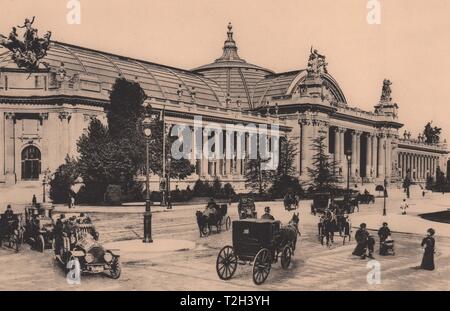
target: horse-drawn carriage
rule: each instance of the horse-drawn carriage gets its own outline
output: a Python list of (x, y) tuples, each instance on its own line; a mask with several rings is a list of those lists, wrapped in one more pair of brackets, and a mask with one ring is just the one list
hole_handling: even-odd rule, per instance
[(46, 249), (52, 247), (53, 239), (54, 222), (52, 218), (52, 214), (54, 207), (50, 204), (38, 204), (34, 205), (30, 205), (25, 208), (25, 239), (29, 242), (31, 246), (38, 250), (42, 252)]
[(334, 237), (335, 233), (339, 233), (339, 236), (343, 237), (343, 244), (344, 246), (347, 238), (349, 242), (351, 238), (351, 221), (346, 213), (335, 213), (329, 210), (328, 209), (325, 213), (320, 216), (318, 226), (318, 238), (322, 245), (324, 245), (324, 239), (326, 239), (326, 244), (329, 248), (334, 242)]
[(216, 270), (220, 279), (225, 280), (231, 279), (236, 271), (238, 264), (244, 265), (248, 263), (253, 263), (253, 271), (252, 269), (253, 280), (256, 285), (260, 285), (265, 282), (270, 272), (272, 264), (277, 262), (280, 258), (281, 267), (286, 270), (289, 266), (296, 247), (299, 220), (298, 214), (294, 214), (292, 219), (287, 226), (281, 226), (281, 222), (277, 221), (258, 219), (251, 219), (234, 221), (232, 236), (233, 246), (225, 246), (219, 253), (216, 262)]
[(8, 218), (4, 214), (0, 216), (0, 248), (5, 242), (8, 247), (13, 249), (18, 253), (23, 243), (23, 238), (25, 230), (23, 226), (23, 214), (15, 214)]
[(227, 215), (229, 203), (220, 203), (218, 204), (210, 200), (204, 212), (198, 211), (196, 213), (197, 222), (199, 229), (200, 233), (200, 237), (210, 235), (212, 231), (212, 227), (215, 227), (217, 232), (223, 231), (221, 229), (229, 230), (231, 226), (231, 218)]
[(283, 202), (285, 209), (285, 210), (289, 211), (298, 209), (299, 203), (299, 197), (292, 192), (288, 192), (284, 197)]
[(256, 219), (257, 217), (256, 207), (255, 206), (254, 199), (250, 197), (240, 197), (238, 205), (238, 209), (239, 219), (247, 219), (252, 218)]
[(63, 265), (65, 269), (71, 269), (74, 265), (79, 267), (81, 273), (87, 273), (96, 274), (108, 272), (111, 278), (115, 279), (119, 278), (121, 273), (120, 256), (117, 250), (105, 249), (98, 240), (99, 235), (89, 218), (81, 215), (77, 216), (73, 216), (67, 219), (63, 217), (58, 218), (55, 225), (55, 232), (54, 255), (56, 260)]
[(358, 203), (363, 204), (370, 204), (370, 203), (374, 204), (375, 202), (375, 196), (367, 192), (363, 192), (365, 193), (359, 193), (356, 198), (358, 202)]
[(318, 213), (322, 213), (327, 209), (328, 209), (330, 201), (330, 194), (328, 193), (315, 193), (313, 196), (313, 200), (311, 206), (311, 212), (314, 216)]

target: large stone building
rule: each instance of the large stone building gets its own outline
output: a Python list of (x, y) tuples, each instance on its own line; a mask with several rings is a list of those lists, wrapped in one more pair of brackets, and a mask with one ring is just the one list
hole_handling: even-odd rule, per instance
[[(448, 150), (444, 144), (427, 144), (422, 140), (413, 140), (407, 135), (400, 137), (399, 130), (403, 125), (398, 119), (398, 106), (392, 100), (389, 80), (384, 80), (381, 99), (372, 111), (363, 111), (348, 103), (338, 83), (327, 71), (325, 57), (312, 50), (306, 69), (280, 73), (249, 63), (239, 57), (230, 24), (222, 56), (211, 63), (191, 70), (186, 70), (85, 48), (52, 40), (46, 55), (34, 70), (23, 69), (7, 48), (0, 49), (0, 183), (13, 184), (42, 179), (43, 172), (48, 169), (53, 172), (68, 156), (77, 156), (76, 143), (93, 118), (105, 119), (105, 110), (108, 106), (109, 93), (116, 78), (121, 77), (138, 81), (147, 94), (149, 103), (156, 109), (166, 109), (166, 123), (193, 125), (193, 116), (202, 116), (204, 120), (218, 123), (280, 125), (280, 131), (297, 145), (298, 153), (296, 167), (300, 180), (306, 180), (313, 152), (311, 145), (312, 139), (318, 135), (326, 135), (329, 152), (339, 162), (342, 181), (346, 180), (347, 164), (343, 150), (350, 148), (353, 152), (350, 168), (352, 182), (383, 183), (385, 178), (392, 183), (398, 182), (409, 173), (415, 181), (424, 181), (428, 175), (434, 176), (437, 166), (446, 171)], [(237, 189), (243, 190), (245, 159), (191, 159), (197, 170), (185, 183), (193, 182), (199, 178), (210, 179), (218, 177), (223, 181), (233, 183)]]

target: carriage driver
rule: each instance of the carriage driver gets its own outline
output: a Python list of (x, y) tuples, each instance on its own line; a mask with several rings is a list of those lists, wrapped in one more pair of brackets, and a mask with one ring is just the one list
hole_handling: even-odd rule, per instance
[(7, 208), (5, 212), (4, 211), (4, 216), (6, 221), (10, 221), (13, 220), (14, 216), (14, 213), (11, 207), (11, 205), (7, 205)]
[(216, 214), (217, 212), (218, 206), (213, 198), (210, 198), (210, 199), (205, 210), (203, 214), (208, 217), (211, 215)]
[(270, 207), (266, 206), (268, 207), (265, 207), (265, 212), (261, 217), (261, 219), (274, 220), (276, 219), (271, 215), (271, 211)]

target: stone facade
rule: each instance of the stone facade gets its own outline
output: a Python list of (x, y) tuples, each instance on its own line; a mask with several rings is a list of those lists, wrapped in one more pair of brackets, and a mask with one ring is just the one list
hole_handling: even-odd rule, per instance
[[(344, 150), (351, 150), (350, 175), (352, 182), (383, 183), (384, 179), (391, 183), (398, 182), (410, 173), (413, 180), (423, 182), (428, 175), (434, 176), (437, 167), (447, 172), (447, 149), (445, 144), (428, 145), (422, 142), (399, 138), (399, 130), (404, 125), (398, 121), (398, 107), (391, 98), (390, 82), (384, 80), (382, 94), (372, 113), (349, 106), (338, 84), (328, 72), (324, 56), (312, 51), (306, 70), (278, 73), (246, 62), (239, 57), (230, 24), (221, 57), (214, 62), (189, 71), (92, 50), (53, 41), (47, 55), (38, 69), (31, 71), (18, 68), (6, 50), (0, 50), (0, 183), (12, 184), (29, 180), (40, 180), (45, 169), (53, 171), (64, 161), (65, 156), (77, 157), (76, 142), (94, 117), (105, 122), (109, 93), (116, 77), (122, 77), (138, 81), (148, 95), (148, 101), (155, 110), (166, 110), (166, 125), (184, 124), (194, 131), (194, 117), (201, 116), (205, 122), (214, 122), (220, 125), (233, 124), (279, 125), (281, 133), (294, 141), (299, 152), (296, 161), (297, 176), (302, 180), (308, 180), (307, 168), (311, 166), (312, 151), (311, 142), (318, 135), (325, 135), (329, 152), (339, 164), (342, 181), (346, 181), (348, 165)], [(190, 159), (197, 171), (186, 180), (179, 182), (180, 189), (200, 178), (210, 180), (218, 176), (222, 182), (230, 182), (240, 191), (245, 190), (243, 177), (246, 159), (238, 159), (235, 154), (226, 159)], [(211, 137), (205, 129), (200, 129), (203, 133), (202, 143)], [(244, 155), (248, 152), (248, 132), (245, 136)], [(199, 136), (192, 135), (193, 145), (203, 145), (195, 141)], [(221, 148), (226, 150), (230, 141), (226, 139)]]

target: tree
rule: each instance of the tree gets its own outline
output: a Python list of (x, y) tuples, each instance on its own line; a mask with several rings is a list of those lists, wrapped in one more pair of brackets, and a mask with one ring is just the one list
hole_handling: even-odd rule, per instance
[(270, 190), (270, 191), (274, 197), (281, 198), (285, 196), (290, 190), (297, 194), (301, 194), (302, 188), (297, 176), (294, 165), (295, 161), (298, 151), (294, 143), (285, 137), (280, 137), (279, 160), (279, 164), (275, 172), (273, 180), (273, 185)]
[(440, 191), (444, 192), (444, 189), (446, 184), (446, 180), (445, 175), (441, 170), (439, 166), (436, 169), (436, 189)]
[(333, 192), (338, 189), (337, 183), (339, 182), (338, 172), (337, 165), (336, 161), (332, 160), (326, 152), (325, 135), (320, 135), (314, 139), (312, 143), (312, 148), (316, 152), (312, 158), (312, 167), (308, 169), (308, 173), (310, 177), (311, 181), (310, 181), (312, 190), (316, 192)]
[[(149, 147), (149, 157), (150, 155), (149, 165), (152, 172), (157, 175), (162, 176), (163, 160), (163, 124), (162, 119), (152, 125), (152, 132), (151, 143)], [(170, 136), (170, 129), (166, 129), (166, 136), (165, 153), (167, 158), (171, 156), (170, 167), (170, 178), (175, 179), (184, 179), (191, 175), (195, 170), (195, 166), (191, 165), (190, 160), (182, 158), (180, 159), (174, 159), (171, 155), (171, 149), (172, 145), (178, 138), (174, 136)], [(166, 168), (166, 174), (168, 171), (166, 166)]]
[(258, 151), (256, 159), (249, 159), (246, 164), (245, 171), (245, 185), (253, 190), (257, 191), (259, 194), (263, 194), (269, 187), (273, 183), (274, 170), (264, 170), (264, 164), (268, 163), (271, 159), (262, 159)]
[(425, 142), (431, 144), (435, 144), (439, 143), (440, 139), (440, 135), (442, 130), (441, 128), (434, 126), (433, 128), (432, 124), (432, 120), (431, 122), (428, 122), (425, 127), (423, 133), (425, 137)]
[(410, 170), (408, 170), (408, 173), (404, 179), (403, 183), (403, 187), (406, 192), (407, 196), (407, 198), (410, 198), (410, 187), (412, 183), (410, 176)]
[(76, 160), (67, 156), (65, 160), (65, 163), (58, 167), (52, 177), (50, 183), (50, 197), (54, 203), (67, 203), (72, 192), (71, 188), (74, 184), (76, 180), (79, 176), (78, 166)]

